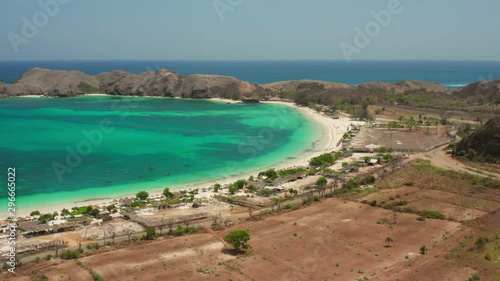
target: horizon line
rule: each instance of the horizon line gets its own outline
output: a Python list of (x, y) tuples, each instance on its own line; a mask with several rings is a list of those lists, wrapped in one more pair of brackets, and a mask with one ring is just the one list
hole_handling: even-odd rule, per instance
[(343, 62), (347, 63), (364, 62), (500, 62), (500, 60), (474, 59), (399, 59), (361, 59), (349, 61), (342, 59), (187, 59), (183, 58), (179, 59), (128, 59), (124, 58), (114, 59), (106, 59), (68, 58), (61, 59), (9, 59), (5, 60), (0, 58), (0, 62), (18, 62), (41, 61), (189, 61), (198, 62), (202, 61), (211, 62), (283, 62)]

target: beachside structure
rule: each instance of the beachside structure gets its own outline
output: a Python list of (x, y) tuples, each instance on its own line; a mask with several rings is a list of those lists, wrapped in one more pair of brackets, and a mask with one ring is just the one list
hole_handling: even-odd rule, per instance
[(8, 227), (9, 223), (8, 221), (0, 221), (0, 233), (7, 233), (9, 229)]
[(273, 192), (281, 192), (285, 190), (283, 186), (266, 186), (261, 189), (265, 190), (269, 190)]

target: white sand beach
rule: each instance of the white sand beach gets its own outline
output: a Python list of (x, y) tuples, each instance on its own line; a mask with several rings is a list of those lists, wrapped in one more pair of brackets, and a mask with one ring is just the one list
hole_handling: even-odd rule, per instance
[[(238, 174), (231, 175), (201, 182), (194, 182), (178, 188), (171, 188), (176, 190), (199, 189), (200, 191), (199, 197), (209, 197), (213, 194), (209, 191), (202, 192), (203, 189), (207, 189), (217, 183), (222, 185), (232, 183), (239, 179), (250, 177), (252, 175), (256, 176), (261, 171), (271, 168), (280, 169), (297, 166), (307, 166), (310, 158), (314, 157), (327, 152), (335, 151), (341, 149), (338, 145), (344, 134), (348, 131), (351, 124), (358, 124), (361, 122), (353, 121), (346, 117), (340, 117), (340, 119), (333, 119), (312, 109), (298, 106), (292, 103), (276, 101), (268, 101), (262, 103), (269, 103), (280, 104), (294, 108), (300, 112), (306, 117), (318, 125), (321, 129), (321, 134), (310, 148), (297, 155), (290, 155), (290, 158), (266, 167), (255, 167), (255, 169)], [(135, 194), (122, 194), (114, 198), (103, 198), (86, 200), (82, 198), (85, 201), (73, 202), (69, 202), (53, 205), (40, 205), (37, 209), (42, 213), (58, 211), (59, 212), (64, 208), (70, 209), (72, 207), (86, 205), (96, 205), (100, 206), (112, 204), (113, 200), (123, 197), (135, 197)], [(16, 215), (19, 217), (28, 216), (32, 209), (18, 209)], [(149, 192), (152, 197), (161, 195), (161, 190), (149, 190), (145, 189)], [(234, 100), (210, 99), (217, 102), (227, 102), (234, 103)]]

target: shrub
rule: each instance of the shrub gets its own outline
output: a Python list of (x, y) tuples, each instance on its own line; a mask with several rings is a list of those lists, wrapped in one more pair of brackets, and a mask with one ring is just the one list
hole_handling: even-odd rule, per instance
[(146, 229), (146, 233), (143, 237), (143, 240), (155, 240), (158, 236), (157, 232), (156, 234), (156, 229), (153, 227), (149, 227)]
[(487, 240), (485, 237), (480, 237), (476, 240), (475, 245), (477, 250), (483, 250), (486, 244)]
[(61, 259), (69, 260), (70, 259), (75, 259), (79, 257), (80, 256), (80, 252), (79, 251), (75, 251), (71, 250), (67, 249), (69, 250), (63, 250), (60, 255)]
[(435, 219), (445, 219), (445, 215), (440, 211), (434, 210), (424, 210), (422, 216), (426, 218)]
[(239, 190), (239, 188), (233, 184), (232, 183), (229, 187), (229, 189), (228, 189), (230, 194), (233, 195)]
[(472, 273), (471, 277), (469, 277), (467, 281), (477, 281), (481, 280), (480, 276), (477, 272), (473, 274)]
[(237, 187), (238, 189), (242, 189), (247, 183), (247, 181), (243, 179), (241, 179), (237, 180), (234, 184), (233, 182), (233, 186)]
[(362, 184), (370, 184), (375, 182), (376, 180), (376, 178), (372, 175), (370, 175), (366, 177), (362, 180)]
[(217, 183), (215, 184), (214, 185), (214, 192), (218, 192), (220, 190), (221, 186), (221, 185)]
[(427, 253), (428, 249), (426, 246), (422, 246), (419, 250), (420, 254), (425, 255)]
[(298, 202), (294, 202), (292, 203), (288, 203), (281, 206), (281, 209), (290, 209), (295, 210), (300, 208), (300, 204)]
[(247, 190), (252, 191), (250, 192), (254, 192), (257, 191), (257, 187), (256, 187), (253, 185), (249, 185), (247, 188)]
[(171, 235), (176, 236), (183, 236), (181, 235), (185, 234), (185, 227), (181, 226), (179, 226), (176, 230), (172, 231)]
[(390, 161), (393, 160), (393, 155), (389, 153), (387, 153), (383, 156), (384, 160)]
[(136, 196), (137, 198), (141, 200), (145, 200), (149, 197), (149, 193), (146, 191), (141, 191), (137, 193)]
[(350, 190), (350, 189), (354, 189), (360, 186), (359, 181), (357, 177), (349, 179), (344, 185), (343, 183), (343, 188)]
[(104, 281), (104, 279), (102, 275), (97, 272), (92, 272), (92, 276), (94, 281)]
[(136, 201), (134, 201), (133, 203), (132, 201), (131, 207), (138, 207), (140, 208), (144, 206), (145, 205), (140, 202)]
[(91, 250), (95, 250), (94, 249), (96, 250), (99, 249), (100, 246), (99, 243), (95, 242), (93, 243), (91, 243), (87, 245), (87, 249)]
[(175, 195), (170, 191), (169, 187), (165, 187), (162, 193), (166, 198), (173, 198)]

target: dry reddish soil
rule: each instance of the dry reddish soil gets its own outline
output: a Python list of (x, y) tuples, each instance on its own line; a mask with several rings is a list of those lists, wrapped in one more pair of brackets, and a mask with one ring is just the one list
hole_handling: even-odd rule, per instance
[(445, 128), (440, 126), (441, 127), (422, 127), (417, 130), (413, 128), (411, 132), (408, 128), (400, 129), (374, 128), (362, 127), (359, 133), (353, 140), (351, 144), (353, 147), (362, 149), (369, 148), (374, 145), (388, 147), (396, 149), (409, 150), (421, 150), (430, 149), (434, 147), (445, 143), (450, 140), (446, 133)]
[[(78, 265), (73, 261), (62, 261), (58, 259), (29, 264), (22, 268), (12, 280), (33, 280), (21, 276), (45, 275), (50, 280), (92, 280), (89, 270), (100, 272), (106, 280), (357, 280), (364, 277), (380, 280), (396, 280), (391, 269), (419, 256), (418, 250), (423, 244), (430, 248), (429, 257), (440, 254), (439, 246), (444, 236), (452, 234), (462, 228), (461, 224), (455, 222), (436, 220), (416, 221), (417, 216), (410, 214), (400, 214), (397, 225), (377, 224), (377, 220), (383, 219), (387, 210), (353, 202), (336, 199), (328, 199), (321, 203), (294, 211), (266, 218), (259, 221), (240, 224), (217, 234), (222, 237), (231, 230), (240, 229), (248, 229), (252, 237), (250, 243), (253, 247), (249, 254), (236, 257), (223, 252), (223, 244), (209, 232), (150, 242), (137, 242), (132, 246), (110, 250), (78, 259), (83, 265)], [(442, 279), (426, 275), (413, 280), (458, 280), (456, 279)], [(385, 238), (390, 236), (394, 241), (390, 247), (386, 247)], [(458, 272), (460, 277), (469, 272)]]

